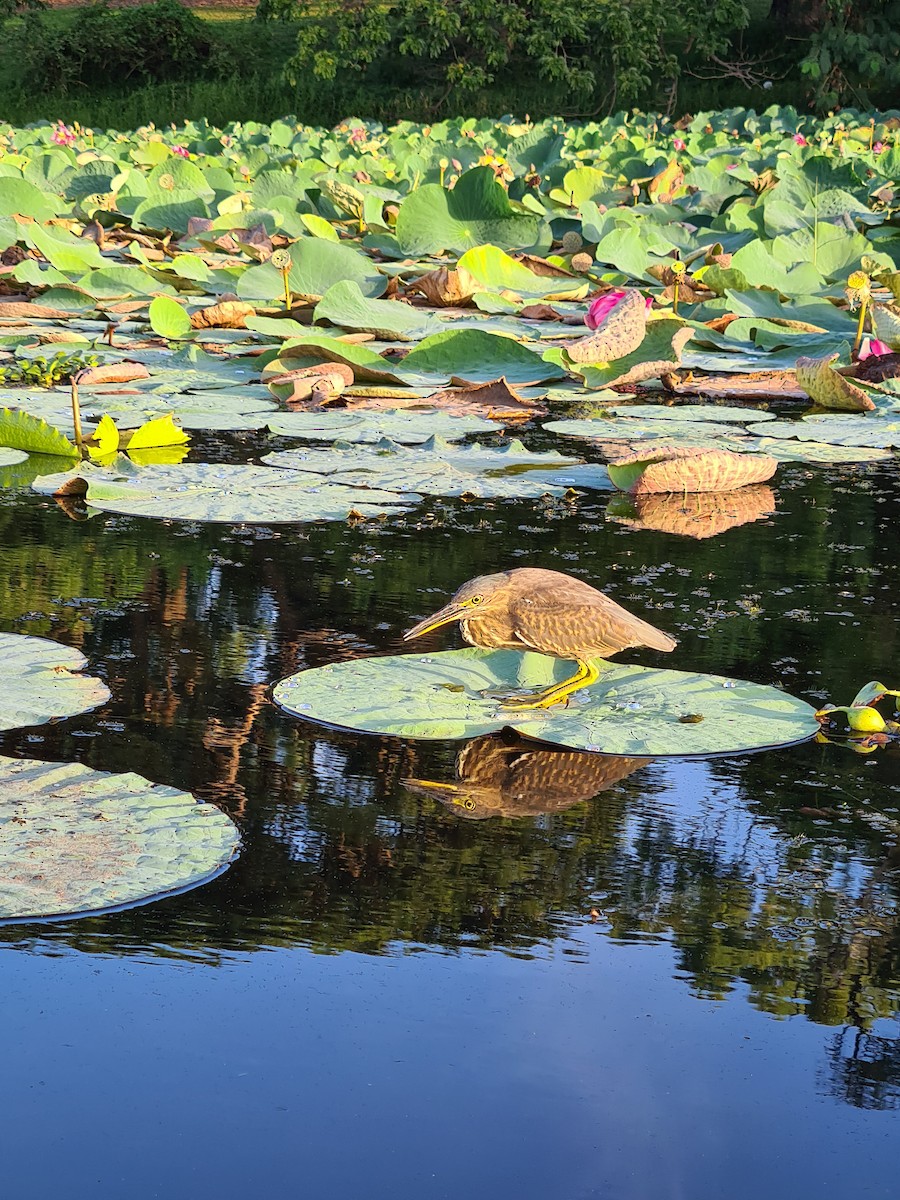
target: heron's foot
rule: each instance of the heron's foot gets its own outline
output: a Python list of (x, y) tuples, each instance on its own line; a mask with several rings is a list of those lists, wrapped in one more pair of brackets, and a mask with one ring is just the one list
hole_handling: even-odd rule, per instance
[(502, 707), (519, 711), (545, 709), (560, 704), (568, 703), (568, 694), (561, 695), (554, 693), (549, 694), (541, 693), (536, 694), (530, 695), (511, 696), (502, 703)]

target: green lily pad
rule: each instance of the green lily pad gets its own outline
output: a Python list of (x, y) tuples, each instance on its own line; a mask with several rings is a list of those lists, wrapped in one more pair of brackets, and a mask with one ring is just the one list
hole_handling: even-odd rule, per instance
[(230, 817), (211, 804), (196, 801), (190, 794), (153, 783), (133, 773), (115, 775), (90, 769), (79, 763), (49, 763), (0, 756), (0, 920), (23, 919), (94, 912), (142, 902), (198, 884), (213, 877), (235, 857), (241, 839)]
[(466, 251), (459, 260), (456, 268), (466, 271), (488, 290), (499, 292), (512, 292), (522, 298), (534, 299), (555, 298), (581, 299), (588, 293), (589, 283), (580, 277), (539, 275), (494, 245), (482, 245)]
[(84, 488), (88, 505), (106, 511), (172, 520), (258, 524), (290, 523), (346, 519), (349, 515), (378, 516), (409, 508), (422, 498), (418, 495), (339, 485), (313, 473), (275, 469), (261, 466), (222, 464), (190, 464), (141, 468), (97, 468), (87, 463), (73, 471), (38, 478), (31, 484), (35, 491), (52, 494)]
[(615, 754), (645, 756), (719, 754), (786, 745), (812, 737), (819, 729), (811, 706), (776, 689), (718, 676), (604, 663), (599, 681), (555, 709), (518, 711), (482, 694), (486, 691), (541, 688), (572, 675), (574, 665), (540, 654), (468, 649), (428, 655), (410, 655), (356, 659), (296, 673), (279, 682), (272, 693), (276, 703), (294, 715), (333, 726), (374, 733), (422, 739), (463, 739), (508, 726), (527, 736), (573, 748)]
[(598, 418), (569, 418), (546, 422), (543, 426), (544, 430), (569, 436), (609, 441), (676, 437), (689, 439), (685, 444), (714, 445), (719, 437), (731, 437), (744, 430), (735, 430), (734, 426), (725, 423), (719, 424), (712, 420), (695, 421), (668, 419), (641, 420), (623, 415), (608, 419)]
[[(823, 442), (780, 439), (761, 437), (762, 438), (745, 439), (749, 444), (746, 449), (770, 456), (781, 462), (792, 462), (827, 465), (834, 465), (881, 460), (892, 457), (892, 453), (889, 449), (835, 445)], [(728, 449), (735, 449), (735, 445), (729, 445)]]
[(396, 236), (403, 253), (412, 256), (430, 255), (446, 250), (461, 253), (471, 248), (489, 244), (505, 249), (529, 249), (538, 241), (542, 218), (515, 206), (489, 166), (465, 171), (451, 191), (436, 184), (427, 184), (410, 193), (401, 204), (396, 223)]
[(642, 382), (674, 370), (681, 365), (683, 348), (691, 336), (692, 330), (678, 319), (663, 318), (648, 322), (645, 335), (639, 346), (631, 352), (610, 362), (589, 364), (572, 361), (565, 350), (554, 349), (547, 352), (545, 356), (552, 361), (560, 361), (582, 377), (586, 386), (593, 389)]
[[(70, 459), (78, 454), (76, 448), (54, 424), (50, 424), (42, 415), (26, 411), (14, 411), (8, 408), (0, 409), (0, 446), (7, 448), (5, 452), (41, 453)], [(72, 426), (71, 402), (68, 401), (63, 423)], [(5, 466), (17, 460), (7, 460)]]
[(780, 421), (773, 425), (752, 425), (748, 427), (750, 433), (762, 436), (783, 439), (795, 438), (804, 441), (816, 441), (837, 446), (883, 448), (900, 447), (900, 420), (874, 413), (866, 416), (844, 415), (828, 415), (804, 417), (797, 421)]
[(555, 452), (533, 453), (517, 441), (504, 448), (489, 448), (477, 445), (461, 447), (433, 437), (423, 445), (410, 448), (384, 440), (373, 446), (334, 447), (324, 450), (306, 448), (276, 452), (264, 456), (263, 461), (269, 465), (333, 475), (336, 481), (350, 485), (374, 486), (392, 491), (448, 496), (469, 496), (483, 498), (510, 497), (534, 498), (548, 493), (561, 494), (572, 488), (609, 489), (611, 485), (606, 468), (593, 464), (583, 464)]
[(100, 679), (79, 674), (87, 664), (86, 658), (77, 650), (46, 639), (11, 633), (0, 633), (0, 659), (3, 663), (4, 685), (0, 693), (0, 730), (26, 728), (60, 718), (78, 715), (106, 703), (110, 698), (110, 691)]
[(437, 409), (417, 410), (352, 411), (282, 413), (267, 420), (268, 428), (275, 434), (319, 441), (378, 442), (386, 438), (405, 445), (423, 443), (436, 436), (452, 441), (458, 441), (470, 434), (497, 431), (496, 423), (475, 417), (450, 415)]

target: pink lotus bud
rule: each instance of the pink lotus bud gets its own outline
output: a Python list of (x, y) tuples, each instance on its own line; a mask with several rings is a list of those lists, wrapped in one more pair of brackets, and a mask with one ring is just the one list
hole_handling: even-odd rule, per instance
[(882, 153), (885, 148), (884, 143), (877, 141), (873, 144), (872, 149), (873, 153), (877, 155)]
[[(598, 328), (612, 311), (625, 297), (625, 292), (620, 290), (613, 290), (593, 300), (584, 319), (588, 328), (594, 330)], [(652, 297), (646, 297), (645, 302), (648, 312), (652, 305)]]
[(177, 145), (172, 148), (174, 154), (180, 156), (184, 158), (189, 158), (189, 152), (187, 148), (182, 145)]
[(889, 345), (875, 338), (864, 338), (858, 354), (858, 360), (862, 361), (870, 357), (880, 357), (892, 354), (893, 350)]
[(672, 144), (675, 151), (684, 151), (686, 148), (686, 142), (679, 137), (674, 137)]
[(808, 145), (808, 141), (803, 134), (799, 132), (793, 135), (793, 140), (797, 145), (802, 147)]

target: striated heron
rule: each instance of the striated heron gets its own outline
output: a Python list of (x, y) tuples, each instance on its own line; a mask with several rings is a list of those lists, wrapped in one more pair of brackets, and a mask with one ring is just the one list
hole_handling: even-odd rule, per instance
[(591, 660), (608, 657), (630, 647), (644, 646), (668, 652), (676, 646), (676, 640), (632, 614), (592, 586), (566, 574), (546, 569), (521, 568), (471, 579), (458, 590), (448, 604), (403, 634), (407, 641), (458, 619), (464, 640), (477, 647), (534, 651), (578, 663), (576, 674), (531, 696), (507, 698), (506, 702), (518, 708), (545, 708), (564, 701), (570, 694), (595, 682), (601, 673)]

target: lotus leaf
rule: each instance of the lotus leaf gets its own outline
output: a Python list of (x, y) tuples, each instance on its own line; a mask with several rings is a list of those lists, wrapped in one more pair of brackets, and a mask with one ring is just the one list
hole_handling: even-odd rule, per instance
[(876, 405), (867, 393), (834, 370), (830, 364), (838, 358), (838, 353), (820, 358), (798, 358), (796, 371), (798, 385), (806, 391), (815, 404), (828, 409), (850, 411), (873, 411)]
[(480, 329), (466, 328), (449, 330), (428, 337), (418, 344), (403, 360), (403, 371), (425, 376), (430, 376), (443, 382), (486, 383), (502, 378), (515, 385), (534, 384), (565, 377), (565, 372), (559, 365), (543, 360), (541, 356), (512, 338)]
[(542, 221), (539, 216), (513, 204), (504, 188), (496, 179), (491, 167), (480, 167), (465, 172), (450, 191), (436, 184), (426, 184), (407, 196), (400, 207), (396, 225), (396, 236), (402, 252), (407, 255), (421, 256), (448, 250), (460, 253), (471, 248), (489, 244), (505, 249), (529, 249), (538, 242)]
[(79, 674), (87, 664), (86, 658), (77, 650), (46, 639), (11, 633), (0, 633), (0, 656), (4, 669), (4, 685), (0, 695), (0, 730), (31, 727), (57, 719), (81, 714), (106, 703), (110, 698), (110, 691), (100, 679)]
[(312, 473), (248, 465), (212, 464), (192, 464), (177, 466), (151, 466), (132, 470), (80, 467), (74, 471), (36, 478), (31, 487), (38, 492), (54, 494), (86, 492), (87, 503), (94, 508), (135, 516), (239, 524), (272, 524), (345, 519), (350, 515), (374, 516), (398, 512), (418, 502), (420, 496), (339, 485)]
[[(588, 388), (605, 388), (644, 381), (661, 376), (678, 368), (681, 364), (683, 346), (691, 337), (691, 329), (678, 319), (663, 318), (648, 322), (645, 335), (638, 348), (622, 357), (603, 364), (571, 364), (572, 370), (581, 375)], [(547, 356), (556, 356), (559, 351), (550, 351)]]
[(546, 274), (539, 275), (497, 247), (490, 245), (482, 245), (466, 251), (460, 258), (456, 270), (466, 272), (485, 288), (492, 291), (515, 293), (518, 297), (536, 299), (582, 299), (588, 292), (589, 284), (579, 276)]
[(424, 315), (410, 306), (396, 301), (371, 299), (364, 296), (356, 281), (346, 280), (333, 285), (318, 304), (314, 313), (314, 321), (326, 320), (342, 328), (366, 331), (383, 338), (404, 341), (416, 340), (436, 331), (437, 325), (435, 318)]
[(496, 431), (496, 423), (477, 417), (449, 415), (436, 409), (424, 410), (409, 410), (309, 412), (283, 413), (268, 419), (267, 426), (273, 433), (317, 441), (378, 442), (385, 438), (407, 445), (427, 442), (431, 437), (438, 436), (449, 441), (458, 441), (470, 434)]
[[(26, 460), (28, 456), (24, 451), (0, 446), (0, 467), (8, 467), (22, 462)], [(0, 415), (0, 421), (2, 421), (2, 415)], [(2, 437), (2, 432), (0, 432), (0, 437)]]
[(504, 706), (485, 692), (544, 687), (571, 674), (571, 664), (538, 654), (468, 648), (425, 656), (411, 655), (357, 659), (299, 672), (277, 683), (273, 695), (277, 704), (296, 716), (338, 727), (410, 738), (455, 739), (472, 737), (508, 726), (529, 737), (583, 750), (638, 756), (722, 754), (791, 744), (812, 737), (818, 729), (813, 707), (776, 689), (725, 677), (605, 663), (599, 680), (557, 709), (520, 711)]
[(153, 783), (134, 773), (116, 775), (93, 770), (79, 763), (50, 763), (0, 757), (0, 919), (17, 920), (94, 912), (143, 902), (199, 884), (213, 877), (235, 857), (240, 841), (237, 829), (227, 815), (213, 805), (196, 801), (190, 794)]

